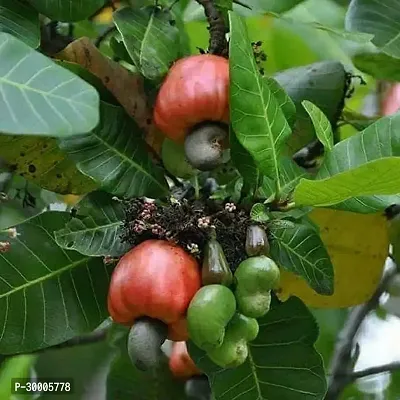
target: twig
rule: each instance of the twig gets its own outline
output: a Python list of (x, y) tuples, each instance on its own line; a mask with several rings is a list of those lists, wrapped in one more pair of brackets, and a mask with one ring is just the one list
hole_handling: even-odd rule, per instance
[(394, 363), (383, 364), (385, 365), (376, 366), (368, 368), (358, 371), (352, 373), (349, 377), (353, 382), (357, 379), (376, 374), (400, 370), (400, 362), (392, 362)]
[(368, 314), (378, 306), (380, 297), (383, 294), (389, 283), (397, 272), (397, 268), (391, 265), (385, 272), (376, 290), (370, 299), (365, 303), (354, 308), (351, 312), (343, 328), (339, 334), (331, 364), (331, 370), (327, 394), (324, 400), (336, 400), (345, 387), (354, 380), (353, 377), (354, 375), (351, 355), (355, 337), (361, 325)]
[(209, 53), (217, 55), (222, 55), (226, 56), (228, 53), (228, 44), (226, 38), (227, 29), (225, 25), (224, 18), (216, 7), (213, 0), (196, 0), (199, 4), (203, 6), (209, 25), (210, 38), (209, 43)]
[(34, 354), (40, 353), (51, 350), (68, 348), (73, 347), (84, 345), (97, 343), (106, 340), (109, 331), (109, 327), (97, 330), (89, 334), (75, 337), (62, 343), (32, 352)]

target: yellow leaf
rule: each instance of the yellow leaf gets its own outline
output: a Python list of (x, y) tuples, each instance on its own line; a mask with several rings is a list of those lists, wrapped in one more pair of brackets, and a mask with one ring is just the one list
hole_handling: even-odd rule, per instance
[(72, 194), (68, 194), (68, 195), (61, 196), (62, 201), (69, 206), (73, 206), (77, 204), (83, 197), (84, 196), (80, 196)]
[(291, 295), (299, 297), (307, 306), (321, 308), (333, 308), (348, 307), (360, 304), (369, 299), (375, 290), (380, 280), (386, 258), (388, 254), (389, 242), (386, 220), (382, 214), (362, 214), (326, 209), (314, 209), (309, 215), (314, 223), (320, 227), (321, 236), (333, 263), (335, 275), (334, 292), (332, 296), (319, 295), (311, 289), (303, 279), (289, 272), (281, 270), (281, 278), (280, 287), (277, 291), (278, 297), (285, 302)]

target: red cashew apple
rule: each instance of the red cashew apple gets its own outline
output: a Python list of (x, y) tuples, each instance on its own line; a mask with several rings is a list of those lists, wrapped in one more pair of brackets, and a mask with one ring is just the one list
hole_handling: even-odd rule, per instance
[(172, 345), (172, 349), (169, 361), (169, 367), (171, 372), (175, 377), (179, 378), (188, 379), (194, 376), (198, 375), (202, 375), (202, 373), (196, 365), (190, 356), (187, 350), (186, 342), (182, 341), (178, 342), (174, 342)]
[(164, 240), (151, 239), (143, 242), (133, 248), (121, 258), (112, 275), (108, 295), (108, 306), (109, 314), (116, 323), (132, 326), (136, 320), (142, 317), (148, 317), (165, 323), (168, 327), (168, 339), (173, 340), (187, 340), (186, 313), (189, 303), (201, 285), (201, 274), (200, 267), (196, 259), (179, 246)]
[(382, 100), (381, 107), (382, 115), (384, 116), (391, 115), (397, 112), (400, 108), (400, 83), (393, 83), (389, 88), (385, 94)]
[(183, 143), (187, 135), (191, 132), (192, 128), (201, 123), (213, 121), (227, 123), (229, 119), (229, 61), (224, 57), (208, 54), (190, 56), (179, 60), (171, 67), (165, 79), (157, 96), (154, 111), (154, 121), (159, 130), (166, 136), (177, 142)]

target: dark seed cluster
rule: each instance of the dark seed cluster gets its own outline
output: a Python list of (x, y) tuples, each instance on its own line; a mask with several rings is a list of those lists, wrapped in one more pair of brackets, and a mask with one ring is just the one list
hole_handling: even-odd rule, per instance
[(123, 241), (135, 245), (149, 239), (163, 239), (175, 242), (195, 257), (201, 262), (203, 249), (208, 239), (215, 234), (223, 249), (230, 266), (234, 270), (245, 257), (245, 247), (246, 233), (250, 220), (247, 212), (238, 208), (233, 203), (217, 204), (210, 202), (183, 199), (179, 201), (175, 200), (166, 205), (146, 201), (142, 199), (133, 199), (125, 204), (126, 219), (124, 224)]
[(264, 68), (261, 67), (262, 62), (264, 62), (267, 60), (267, 56), (265, 52), (261, 49), (262, 43), (261, 41), (256, 41), (258, 42), (253, 42), (251, 43), (253, 50), (254, 56), (261, 75), (264, 75), (265, 73)]

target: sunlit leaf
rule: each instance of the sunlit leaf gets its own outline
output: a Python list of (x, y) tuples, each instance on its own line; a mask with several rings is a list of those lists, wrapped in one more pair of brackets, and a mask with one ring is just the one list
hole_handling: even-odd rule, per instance
[(317, 137), (322, 144), (327, 152), (331, 150), (334, 144), (333, 133), (331, 125), (328, 119), (322, 111), (316, 106), (312, 103), (307, 100), (305, 100), (301, 103), (309, 115), (313, 123)]
[(6, 33), (0, 33), (0, 132), (14, 134), (31, 134), (64, 137), (89, 131), (97, 125), (99, 118), (99, 97), (96, 90), (80, 78), (53, 62), (47, 57), (37, 52), (24, 43)]
[(329, 178), (314, 180), (310, 180), (302, 179), (295, 190), (294, 197), (296, 204), (301, 205), (308, 205), (318, 207), (324, 207), (340, 203), (351, 198), (364, 195), (392, 195), (400, 192), (400, 157), (387, 157), (365, 163), (355, 168), (333, 175)]
[[(380, 119), (363, 131), (356, 134), (349, 138), (338, 143), (325, 158), (317, 175), (317, 179), (323, 179), (328, 178), (336, 174), (356, 168), (365, 163), (385, 157), (396, 157), (400, 156), (400, 139), (398, 134), (396, 133), (400, 127), (400, 113)], [(373, 196), (362, 196), (347, 200), (340, 204), (335, 205), (334, 208), (356, 212), (371, 213), (382, 210), (392, 204), (400, 203), (400, 195), (375, 195)]]
[(254, 58), (253, 51), (248, 36), (244, 20), (234, 13), (230, 11), (230, 30), (231, 34), (230, 43), (230, 94), (231, 120), (232, 126), (238, 140), (254, 159), (261, 172), (272, 179), (280, 186), (279, 167), (279, 156), (287, 138), (291, 131), (285, 116), (267, 83), (260, 75)]
[(277, 80), (271, 77), (265, 77), (266, 81), (277, 101), (284, 114), (287, 121), (292, 128), (294, 124), (296, 119), (296, 107), (294, 103), (290, 97), (286, 92), (283, 87), (279, 84)]

